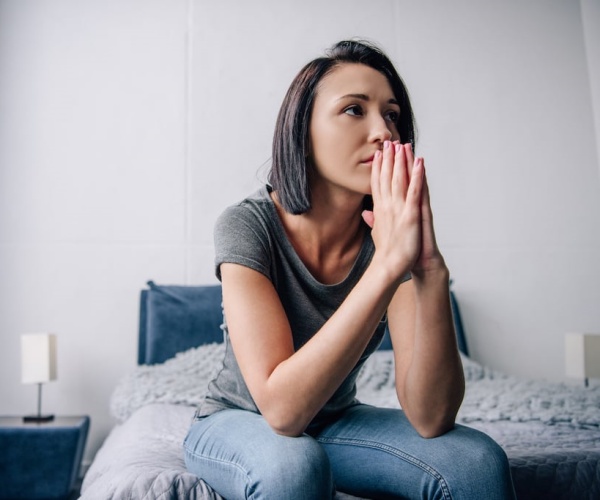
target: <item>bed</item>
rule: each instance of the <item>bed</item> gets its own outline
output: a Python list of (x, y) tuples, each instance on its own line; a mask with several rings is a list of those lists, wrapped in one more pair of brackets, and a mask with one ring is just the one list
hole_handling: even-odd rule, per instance
[[(120, 380), (111, 397), (110, 410), (116, 424), (97, 453), (83, 481), (81, 495), (84, 500), (136, 499), (221, 499), (206, 483), (186, 471), (182, 453), (182, 443), (198, 403), (202, 399), (209, 381), (217, 370), (223, 352), (221, 294), (220, 286), (162, 286), (149, 281), (149, 287), (141, 291), (138, 366)], [(455, 294), (451, 292), (455, 325), (467, 383), (466, 395), (458, 417), (459, 423), (477, 428), (491, 435), (505, 450), (509, 458), (518, 499), (600, 499), (600, 386), (584, 387), (515, 378), (481, 365), (470, 358), (459, 309)], [(365, 364), (357, 381), (358, 397), (362, 402), (389, 407), (398, 407), (394, 389), (393, 360), (389, 338), (385, 338), (380, 348)], [(354, 498), (340, 492), (337, 499)]]

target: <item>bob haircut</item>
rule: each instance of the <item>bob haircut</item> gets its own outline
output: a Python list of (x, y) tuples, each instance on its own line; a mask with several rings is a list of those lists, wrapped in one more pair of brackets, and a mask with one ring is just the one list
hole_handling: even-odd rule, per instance
[[(345, 40), (337, 43), (327, 51), (325, 57), (320, 57), (306, 64), (294, 79), (285, 96), (277, 118), (272, 149), (272, 165), (268, 177), (268, 182), (277, 193), (279, 202), (288, 213), (298, 215), (306, 212), (311, 208), (310, 177), (313, 166), (310, 156), (309, 128), (314, 102), (320, 81), (338, 66), (348, 63), (364, 64), (382, 73), (388, 81), (395, 97), (401, 107), (397, 125), (401, 140), (405, 143), (411, 143), (414, 150), (416, 138), (416, 129), (408, 92), (402, 80), (392, 63), (383, 51), (370, 42), (353, 40)], [(372, 205), (372, 198), (368, 195), (365, 200), (365, 207)]]

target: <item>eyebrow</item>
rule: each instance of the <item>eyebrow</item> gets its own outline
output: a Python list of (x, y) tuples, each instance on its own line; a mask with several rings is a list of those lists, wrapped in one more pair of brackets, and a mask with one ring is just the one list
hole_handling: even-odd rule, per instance
[[(337, 99), (338, 101), (341, 100), (348, 98), (354, 98), (366, 101), (369, 101), (370, 99), (368, 95), (359, 93), (350, 93), (352, 94), (347, 94)], [(393, 104), (399, 106), (399, 102), (394, 98), (392, 98), (388, 100), (388, 104)]]

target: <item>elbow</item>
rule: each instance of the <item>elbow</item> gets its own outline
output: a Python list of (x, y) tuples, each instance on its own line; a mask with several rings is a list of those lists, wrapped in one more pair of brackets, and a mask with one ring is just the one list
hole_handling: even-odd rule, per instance
[(434, 413), (433, 416), (431, 414), (418, 416), (414, 416), (411, 418), (407, 415), (412, 426), (421, 437), (428, 439), (439, 437), (453, 429), (455, 425), (456, 411), (451, 411), (449, 408), (448, 411), (442, 411)]
[(446, 421), (434, 422), (429, 422), (425, 424), (417, 425), (413, 424), (413, 426), (417, 432), (422, 438), (427, 439), (431, 439), (439, 437), (443, 435), (448, 432), (454, 428), (454, 419)]
[(265, 390), (255, 396), (255, 403), (261, 415), (272, 431), (279, 435), (289, 437), (298, 437), (303, 434), (314, 416), (308, 412), (306, 406), (298, 404), (297, 398), (287, 398), (279, 392), (273, 394)]
[(405, 415), (417, 433), (422, 437), (426, 439), (431, 439), (441, 436), (454, 429), (457, 414), (461, 404), (464, 393), (464, 386), (453, 395), (445, 398), (441, 401), (435, 402), (423, 402), (417, 405), (400, 405), (404, 409)]
[(307, 426), (301, 417), (295, 416), (287, 412), (271, 412), (267, 414), (262, 414), (266, 422), (275, 433), (282, 436), (291, 437), (298, 437), (303, 434)]
[(277, 434), (281, 436), (294, 438), (299, 437), (303, 434), (303, 431), (290, 427), (277, 427), (271, 426), (271, 429)]

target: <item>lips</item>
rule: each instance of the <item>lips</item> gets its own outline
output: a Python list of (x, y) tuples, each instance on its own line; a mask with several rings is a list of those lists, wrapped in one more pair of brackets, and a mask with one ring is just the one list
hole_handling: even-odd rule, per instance
[(374, 159), (374, 154), (369, 157), (365, 159), (361, 160), (361, 163), (372, 163)]

